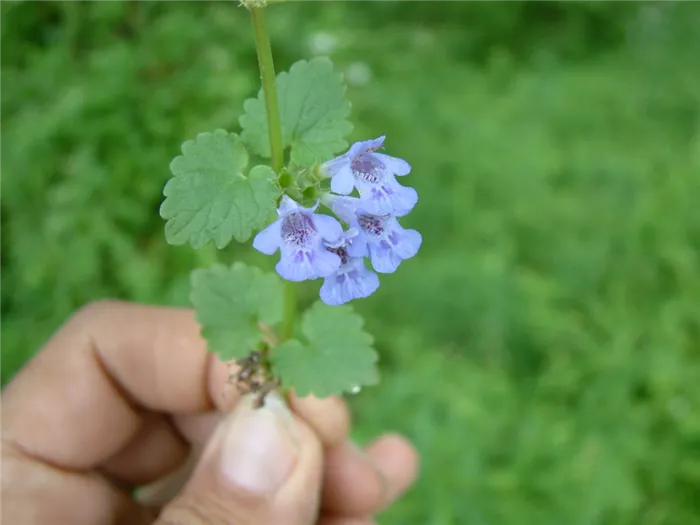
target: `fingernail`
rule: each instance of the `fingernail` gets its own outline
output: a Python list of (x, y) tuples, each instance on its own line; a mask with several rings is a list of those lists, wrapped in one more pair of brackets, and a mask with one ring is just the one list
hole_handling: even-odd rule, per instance
[(284, 483), (294, 467), (298, 454), (299, 444), (293, 417), (280, 397), (273, 393), (266, 397), (264, 406), (260, 408), (253, 408), (254, 396), (245, 396), (240, 400), (239, 405), (232, 415), (232, 419), (227, 425), (223, 439), (221, 459), (221, 473), (226, 481), (253, 494), (261, 496), (272, 494)]

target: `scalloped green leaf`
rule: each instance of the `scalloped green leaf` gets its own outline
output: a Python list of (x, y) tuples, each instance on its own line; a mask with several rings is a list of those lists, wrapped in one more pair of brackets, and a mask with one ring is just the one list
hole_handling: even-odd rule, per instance
[(164, 190), (165, 199), (160, 208), (160, 214), (166, 221), (165, 230), (166, 240), (172, 245), (181, 245), (189, 242), (193, 248), (201, 248), (212, 240), (219, 249), (226, 247), (233, 239), (239, 242), (246, 242), (254, 232), (261, 229), (271, 222), (275, 215), (276, 203), (281, 191), (275, 180), (275, 173), (267, 166), (255, 166), (246, 177), (242, 173), (248, 162), (248, 154), (239, 136), (221, 129), (211, 133), (200, 133), (195, 140), (186, 141), (182, 147), (182, 155), (175, 158), (170, 167), (173, 176), (166, 184)]
[(196, 320), (200, 323), (202, 336), (207, 340), (208, 349), (225, 361), (243, 357), (256, 348), (263, 340), (263, 335), (257, 322), (261, 322), (271, 327), (281, 322), (283, 314), (283, 286), (280, 278), (275, 273), (264, 273), (259, 268), (248, 266), (239, 262), (230, 267), (216, 265), (210, 268), (194, 270), (191, 275), (191, 301), (194, 306)]
[[(302, 60), (293, 64), (289, 72), (282, 72), (276, 77), (283, 142), (285, 148), (291, 147), (290, 159), (298, 165), (309, 165), (327, 160), (347, 148), (348, 144), (344, 138), (352, 131), (353, 126), (347, 119), (350, 113), (350, 102), (345, 99), (345, 87), (341, 74), (334, 72), (332, 63), (328, 58), (319, 57), (310, 61)], [(270, 158), (270, 149), (264, 92), (261, 88), (257, 98), (248, 99), (244, 104), (245, 114), (240, 117), (239, 121), (243, 129), (242, 138), (250, 150), (266, 158)]]
[(320, 397), (347, 392), (353, 392), (359, 387), (373, 385), (379, 381), (377, 366), (378, 355), (372, 347), (373, 337), (364, 330), (362, 317), (354, 313), (350, 306), (328, 306), (319, 301), (306, 311), (302, 319), (301, 328), (303, 341), (292, 339), (276, 347), (270, 358), (273, 371), (281, 378), (283, 386), (292, 387), (301, 397), (311, 394)]

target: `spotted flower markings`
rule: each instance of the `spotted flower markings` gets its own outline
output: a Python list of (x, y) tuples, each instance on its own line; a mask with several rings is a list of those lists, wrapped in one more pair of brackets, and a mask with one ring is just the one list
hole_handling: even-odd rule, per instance
[(281, 277), (291, 281), (301, 281), (328, 276), (337, 271), (341, 264), (338, 255), (327, 250), (324, 243), (336, 241), (342, 233), (342, 227), (334, 217), (315, 213), (316, 205), (312, 208), (304, 208), (285, 194), (278, 210), (278, 219), (258, 234), (253, 243), (254, 248), (270, 256), (279, 249), (281, 256), (276, 268)]

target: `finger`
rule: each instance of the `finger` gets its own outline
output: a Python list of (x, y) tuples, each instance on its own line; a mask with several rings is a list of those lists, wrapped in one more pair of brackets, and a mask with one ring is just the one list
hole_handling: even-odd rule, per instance
[(187, 442), (196, 445), (203, 445), (208, 442), (223, 416), (222, 412), (216, 411), (209, 411), (197, 414), (176, 415), (172, 418), (174, 426)]
[(419, 457), (413, 445), (400, 435), (388, 434), (381, 437), (365, 448), (365, 452), (385, 479), (386, 483), (385, 501), (374, 511), (377, 512), (399, 498), (414, 482), (417, 476), (419, 468)]
[(28, 525), (92, 525), (96, 523), (127, 523), (135, 525), (147, 525), (153, 521), (153, 514), (136, 504), (123, 492), (119, 490), (98, 474), (85, 475), (58, 468), (36, 460), (3, 440), (2, 445), (2, 470), (3, 478), (1, 498), (3, 504), (0, 508), (0, 523)]
[(253, 406), (254, 400), (250, 397), (244, 398), (219, 426), (205, 450), (195, 471), (180, 495), (165, 507), (157, 524), (186, 523), (193, 525), (234, 525), (253, 523), (264, 525), (283, 523), (291, 525), (310, 525), (316, 522), (320, 493), (322, 466), (322, 445), (313, 431), (300, 419), (294, 416), (276, 394), (268, 395), (264, 407), (257, 409)]
[(375, 521), (358, 518), (336, 517), (323, 517), (318, 523), (318, 525), (375, 525)]
[(141, 407), (164, 412), (187, 412), (202, 411), (213, 406), (209, 388), (220, 389), (210, 378), (227, 374), (225, 365), (215, 359), (210, 359), (191, 311), (102, 301), (77, 313), (49, 342), (44, 349), (15, 378), (5, 391), (3, 398), (3, 429), (6, 437), (35, 457), (64, 468), (89, 469), (113, 456), (125, 447), (141, 428)]
[(223, 416), (221, 411), (209, 411), (200, 413), (174, 416), (170, 419), (162, 415), (149, 414), (145, 416), (147, 420), (154, 419), (159, 421), (158, 426), (146, 425), (127, 446), (126, 450), (119, 453), (102, 464), (101, 470), (117, 481), (124, 483), (147, 485), (155, 484), (147, 493), (157, 494), (155, 500), (162, 501), (166, 494), (169, 500), (181, 489), (192, 470), (193, 464), (188, 470), (186, 465), (191, 455), (199, 453), (210, 438)]
[(179, 416), (173, 417), (173, 424), (186, 441), (192, 445), (185, 461), (169, 474), (138, 488), (135, 494), (135, 498), (144, 505), (159, 510), (181, 491), (197, 465), (201, 452), (221, 422), (224, 416), (220, 411), (210, 411), (198, 414)]
[[(150, 484), (160, 479), (158, 486), (168, 486), (166, 490), (158, 489), (156, 499), (160, 501), (168, 494), (171, 498), (178, 492), (187, 478), (181, 474), (173, 477), (181, 481), (180, 487), (173, 480), (166, 483), (161, 478), (181, 467), (190, 452), (189, 445), (203, 446), (209, 439), (223, 416), (220, 411), (210, 411), (202, 413), (173, 416), (171, 424), (163, 415), (148, 414), (140, 431), (127, 446), (124, 450), (102, 464), (101, 470), (117, 481), (132, 484)], [(343, 441), (347, 436), (350, 423), (349, 411), (345, 402), (341, 398), (334, 396), (321, 399), (310, 396), (302, 398), (291, 396), (290, 407), (314, 430), (325, 445), (333, 445)]]
[(194, 471), (199, 461), (201, 455), (202, 449), (199, 445), (195, 445), (185, 461), (173, 472), (137, 489), (134, 493), (134, 499), (147, 508), (154, 509), (157, 515), (163, 507), (181, 492)]
[(349, 516), (364, 516), (371, 515), (379, 511), (401, 494), (414, 480), (417, 469), (417, 456), (412, 446), (401, 436), (388, 435), (379, 438), (364, 451), (349, 441), (327, 450), (322, 507), (327, 513)]
[(312, 427), (325, 445), (336, 445), (347, 438), (350, 425), (350, 413), (344, 400), (336, 396), (331, 396), (321, 399), (311, 396), (301, 398), (292, 393), (290, 397), (290, 407)]
[(371, 459), (358, 447), (349, 440), (342, 444), (328, 449), (326, 453), (326, 462), (324, 472), (322, 507), (324, 511), (329, 513), (350, 516), (364, 516), (369, 515), (383, 504), (387, 492), (386, 481), (382, 474), (375, 466)]
[[(349, 431), (351, 417), (346, 403), (342, 398), (335, 396), (320, 399), (313, 396), (301, 397), (291, 394), (289, 400), (289, 406), (297, 414), (317, 433), (324, 445), (335, 445), (346, 439)], [(174, 425), (184, 437), (191, 443), (206, 443), (221, 417), (221, 412), (213, 411), (202, 414), (196, 414), (178, 415), (173, 417)]]
[[(222, 417), (222, 413), (217, 411), (209, 411), (204, 413), (175, 416), (171, 419), (161, 414), (147, 413), (143, 415), (143, 423), (141, 428), (124, 449), (102, 463), (100, 469), (109, 478), (120, 484), (133, 485), (141, 485), (150, 484), (163, 479), (183, 466), (192, 452), (192, 447), (200, 450), (210, 437)], [(176, 490), (170, 496), (175, 496)], [(180, 483), (179, 490), (184, 483)]]
[(121, 450), (116, 454), (102, 463), (100, 470), (110, 478), (126, 484), (145, 484), (163, 476), (174, 470), (185, 461), (189, 452), (189, 444), (176, 432), (168, 418), (163, 415), (150, 413), (144, 416), (141, 428), (131, 441)]
[[(349, 412), (343, 399), (333, 396), (321, 399), (310, 396), (302, 398), (292, 395), (290, 401), (290, 407), (314, 430), (325, 445), (332, 445), (338, 443), (346, 437), (350, 422)], [(138, 499), (148, 506), (159, 507), (174, 497), (182, 488), (193, 471), (197, 457), (197, 451), (194, 452), (186, 464), (181, 466), (170, 475), (159, 479), (145, 487), (140, 488), (138, 492)], [(182, 436), (190, 443), (201, 447), (209, 440), (222, 418), (221, 412), (209, 412), (200, 414), (177, 416), (173, 418), (174, 425)]]

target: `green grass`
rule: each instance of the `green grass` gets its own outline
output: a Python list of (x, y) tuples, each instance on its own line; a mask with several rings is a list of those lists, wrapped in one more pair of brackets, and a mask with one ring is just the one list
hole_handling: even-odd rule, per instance
[[(347, 75), (357, 140), (386, 133), (388, 150), (414, 165), (408, 182), (419, 190), (420, 203), (403, 224), (421, 230), (425, 242), (418, 256), (384, 279), (378, 294), (357, 304), (376, 338), (382, 359), (383, 383), (354, 398), (358, 438), (389, 428), (407, 433), (422, 451), (422, 477), (407, 497), (382, 517), (382, 523), (505, 525), (700, 524), (700, 133), (700, 9), (693, 4), (573, 3), (345, 3), (276, 5), (268, 14), (279, 71), (322, 48)], [(224, 3), (3, 3), (2, 52), (2, 377), (5, 382), (72, 310), (90, 300), (109, 296), (162, 304), (187, 304), (188, 271), (197, 266), (241, 258), (272, 267), (272, 260), (237, 246), (221, 252), (167, 246), (157, 211), (170, 162), (183, 140), (219, 127), (235, 130), (244, 99), (257, 91), (258, 76), (251, 32), (245, 11)], [(318, 282), (303, 287), (303, 302), (314, 299)]]

